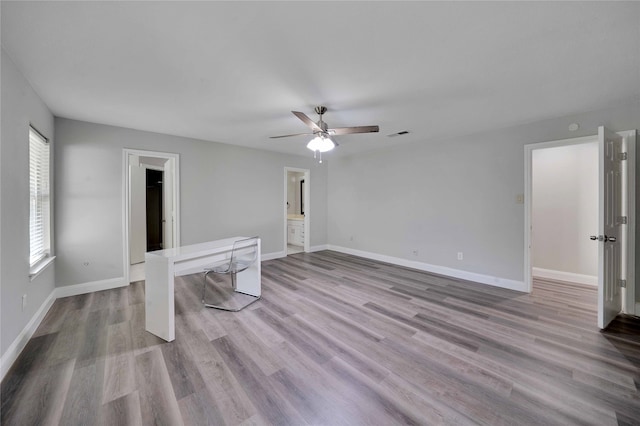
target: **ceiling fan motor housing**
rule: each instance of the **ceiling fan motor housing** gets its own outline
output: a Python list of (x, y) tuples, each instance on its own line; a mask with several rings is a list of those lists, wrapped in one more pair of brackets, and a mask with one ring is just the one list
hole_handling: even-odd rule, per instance
[(317, 131), (313, 133), (321, 133), (325, 134), (328, 133), (328, 127), (326, 123), (321, 120), (319, 120), (317, 124), (322, 130), (322, 132), (319, 132)]
[(314, 134), (318, 134), (319, 133), (326, 137), (328, 137), (328, 125), (322, 120), (322, 116), (327, 110), (328, 109), (324, 106), (316, 106), (314, 110), (320, 116), (319, 120), (316, 124), (323, 130), (321, 131), (315, 131)]

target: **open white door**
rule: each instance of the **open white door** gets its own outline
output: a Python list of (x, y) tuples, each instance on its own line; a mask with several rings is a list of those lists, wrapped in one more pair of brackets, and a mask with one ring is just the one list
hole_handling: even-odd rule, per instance
[(603, 329), (621, 312), (622, 306), (621, 288), (622, 270), (621, 235), (623, 198), (622, 183), (624, 178), (621, 165), (622, 158), (622, 137), (611, 131), (601, 126), (598, 131), (599, 155), (600, 160), (599, 169), (599, 234), (590, 238), (598, 240), (598, 328)]
[(169, 159), (164, 163), (163, 180), (163, 249), (174, 248), (174, 235), (173, 228), (174, 230), (173, 193), (173, 159)]
[(130, 265), (145, 262), (146, 243), (146, 169), (138, 165), (132, 164), (129, 167), (129, 182), (130, 230), (129, 234), (130, 240)]

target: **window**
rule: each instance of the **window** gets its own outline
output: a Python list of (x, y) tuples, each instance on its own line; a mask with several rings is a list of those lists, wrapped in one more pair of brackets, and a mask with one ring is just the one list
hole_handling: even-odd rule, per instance
[(32, 268), (42, 260), (48, 257), (50, 253), (50, 190), (49, 186), (50, 182), (50, 148), (48, 140), (33, 128), (29, 128), (29, 153), (30, 185), (30, 220), (29, 224), (30, 238), (30, 256), (29, 261)]

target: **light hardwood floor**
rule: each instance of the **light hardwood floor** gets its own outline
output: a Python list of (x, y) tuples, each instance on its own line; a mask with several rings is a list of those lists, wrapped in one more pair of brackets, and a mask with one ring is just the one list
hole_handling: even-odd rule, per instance
[(621, 316), (605, 333), (596, 329), (595, 288), (538, 280), (531, 295), (461, 281), (329, 251), (298, 255), (263, 263), (263, 299), (237, 314), (202, 308), (200, 275), (176, 280), (176, 340), (169, 344), (144, 331), (144, 284), (140, 282), (124, 288), (58, 299), (2, 384), (2, 425), (135, 425), (139, 424), (198, 425), (272, 424), (277, 425), (510, 424), (586, 424), (601, 425), (640, 424), (640, 320)]

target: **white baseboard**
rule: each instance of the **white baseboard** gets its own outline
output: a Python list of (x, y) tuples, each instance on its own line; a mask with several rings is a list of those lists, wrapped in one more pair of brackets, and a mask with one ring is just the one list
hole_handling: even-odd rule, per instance
[(548, 279), (564, 281), (589, 285), (596, 286), (598, 285), (598, 277), (589, 275), (580, 274), (562, 271), (545, 269), (536, 267), (532, 267), (532, 275), (535, 277), (546, 278)]
[[(286, 257), (287, 255), (286, 251), (278, 251), (280, 252), (275, 252), (263, 254), (261, 256), (261, 261), (266, 261)], [(326, 245), (322, 245), (314, 246), (310, 247), (308, 252), (314, 252), (318, 251), (327, 250), (328, 249), (328, 245), (324, 244)]]
[(435, 265), (374, 253), (333, 245), (328, 245), (328, 249), (344, 253), (380, 261), (447, 276), (466, 280), (503, 288), (524, 292), (526, 292), (526, 287), (523, 281), (519, 281), (476, 273), (442, 266)]
[(286, 257), (286, 252), (284, 251), (278, 251), (280, 252), (275, 252), (263, 254), (261, 256), (261, 261), (266, 261), (284, 257)]
[(80, 284), (56, 287), (55, 291), (56, 293), (56, 298), (68, 297), (83, 294), (99, 291), (122, 287), (129, 285), (130, 284), (126, 282), (124, 276), (119, 278), (116, 278), (96, 281)]
[(5, 375), (16, 360), (26, 345), (37, 329), (56, 299), (56, 289), (54, 289), (48, 297), (47, 297), (38, 310), (28, 323), (4, 353), (0, 359), (0, 380), (4, 379)]

